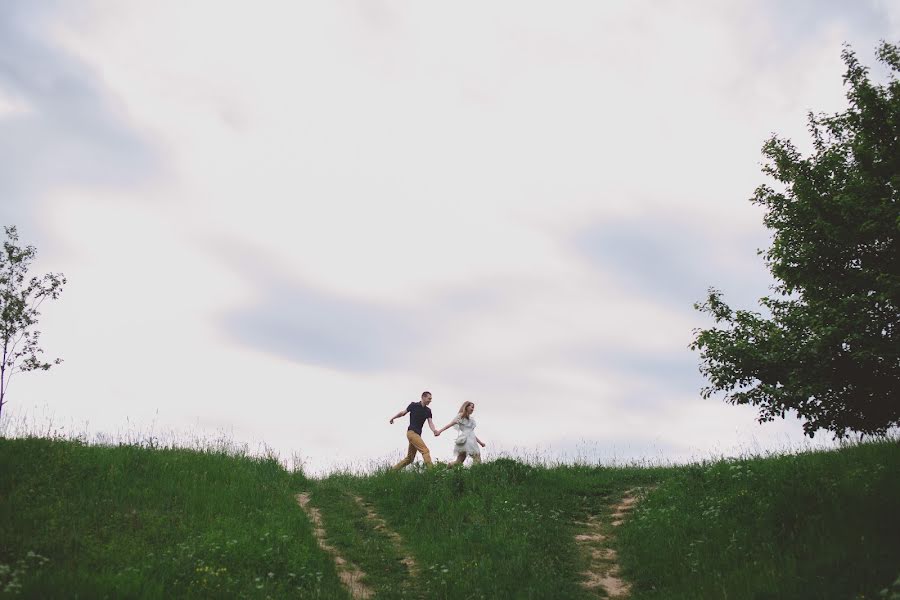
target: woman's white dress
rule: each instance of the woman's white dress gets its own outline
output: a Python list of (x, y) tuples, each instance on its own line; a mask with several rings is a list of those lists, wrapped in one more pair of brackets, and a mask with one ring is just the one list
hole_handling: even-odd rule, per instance
[(457, 417), (455, 427), (458, 432), (454, 447), (455, 456), (465, 452), (469, 456), (480, 456), (480, 449), (474, 431), (476, 424), (475, 420), (470, 417)]

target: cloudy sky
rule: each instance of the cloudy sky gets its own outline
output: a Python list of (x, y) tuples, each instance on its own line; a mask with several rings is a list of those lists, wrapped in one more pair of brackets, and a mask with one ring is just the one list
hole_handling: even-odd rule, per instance
[[(447, 423), (463, 400), (475, 400), (479, 434), (491, 451), (559, 458), (680, 460), (748, 449), (779, 449), (804, 441), (796, 419), (759, 426), (752, 409), (699, 398), (698, 357), (687, 348), (694, 328), (710, 324), (691, 305), (716, 285), (733, 305), (752, 309), (771, 281), (756, 252), (770, 239), (749, 197), (762, 178), (760, 146), (774, 131), (807, 148), (806, 113), (843, 108), (841, 47), (847, 41), (870, 66), (877, 41), (900, 39), (900, 4), (886, 1), (504, 2), (55, 1), (8, 0), (0, 4), (0, 225), (17, 225), (23, 241), (38, 246), (37, 272), (63, 271), (70, 281), (59, 301), (45, 306), (41, 327), (45, 351), (66, 361), (49, 372), (16, 376), (4, 414), (8, 428), (28, 426), (104, 435), (219, 436), (303, 459), (311, 471), (396, 460), (405, 449), (404, 425), (386, 420), (429, 388), (438, 427)], [(452, 438), (425, 435), (435, 456), (449, 459)]]

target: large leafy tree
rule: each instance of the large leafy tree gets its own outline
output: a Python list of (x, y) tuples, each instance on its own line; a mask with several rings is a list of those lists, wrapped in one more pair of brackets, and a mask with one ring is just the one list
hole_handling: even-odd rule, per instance
[(716, 327), (695, 330), (691, 348), (700, 352), (700, 369), (709, 384), (701, 390), (704, 398), (723, 391), (727, 403), (756, 405), (760, 422), (771, 421), (793, 410), (803, 421), (804, 432), (811, 437), (821, 429), (843, 438), (848, 432), (879, 435), (900, 424), (900, 207), (900, 52), (897, 45), (883, 42), (877, 50), (878, 60), (889, 68), (887, 82), (876, 85), (848, 46), (843, 53), (849, 108), (835, 115), (809, 114), (809, 129), (813, 142), (811, 155), (804, 157), (790, 141), (774, 136), (763, 145), (764, 172), (774, 179), (774, 184), (757, 187), (752, 202), (765, 208), (764, 225), (774, 233), (771, 248), (760, 252), (776, 281), (771, 296), (759, 299), (763, 311), (734, 310), (726, 304), (720, 291), (710, 288), (707, 300), (694, 306), (715, 319)]
[(43, 352), (39, 345), (40, 332), (36, 328), (40, 314), (39, 309), (45, 299), (57, 299), (66, 280), (62, 274), (48, 273), (41, 277), (33, 276), (29, 278), (28, 273), (36, 252), (33, 246), (20, 246), (16, 227), (5, 227), (6, 238), (0, 257), (0, 353), (0, 417), (5, 404), (11, 378), (16, 373), (37, 370), (46, 370), (61, 362), (59, 358), (49, 362), (43, 361), (41, 357)]

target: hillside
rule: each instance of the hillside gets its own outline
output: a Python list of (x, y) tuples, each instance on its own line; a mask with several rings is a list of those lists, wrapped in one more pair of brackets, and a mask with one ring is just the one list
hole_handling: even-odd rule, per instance
[(318, 480), (285, 471), (277, 461), (225, 453), (124, 446), (91, 446), (70, 440), (0, 439), (0, 596), (26, 598), (224, 598), (340, 598), (361, 597), (396, 598), (597, 598), (618, 580), (632, 599), (722, 598), (737, 599), (788, 598), (875, 599), (900, 573), (900, 446), (894, 441), (858, 445), (831, 452), (726, 460), (676, 467), (534, 466), (503, 458), (469, 469), (438, 468), (356, 475), (338, 473)]

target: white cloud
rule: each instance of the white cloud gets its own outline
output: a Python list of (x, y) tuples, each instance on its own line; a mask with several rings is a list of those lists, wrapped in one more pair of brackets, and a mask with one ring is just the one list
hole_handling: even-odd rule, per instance
[(0, 87), (0, 120), (27, 115), (31, 112), (29, 104), (22, 99), (6, 92)]

